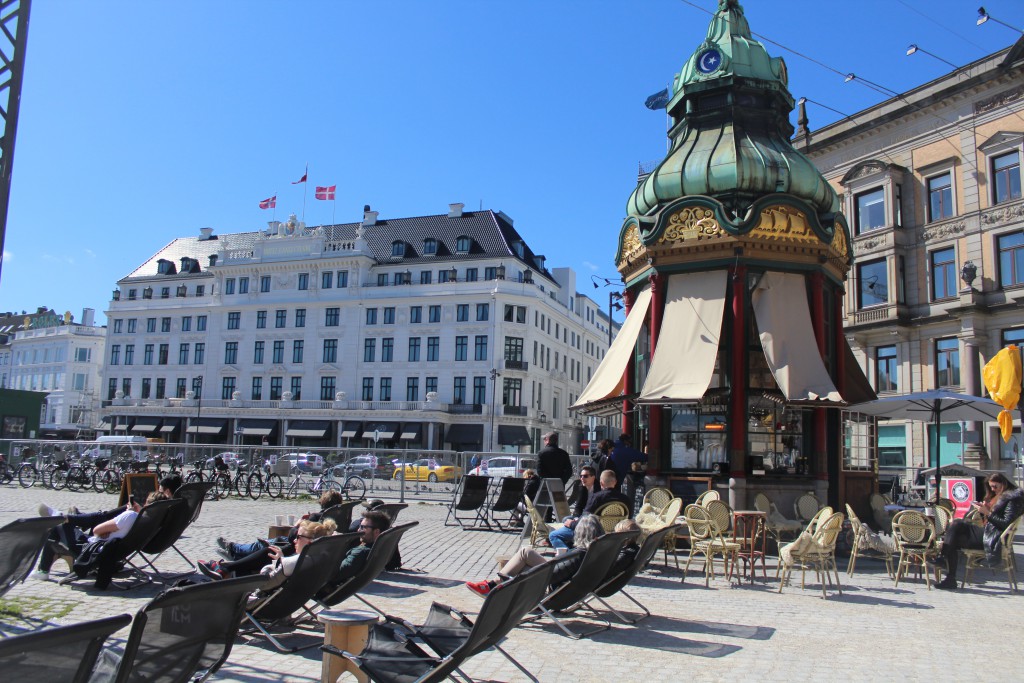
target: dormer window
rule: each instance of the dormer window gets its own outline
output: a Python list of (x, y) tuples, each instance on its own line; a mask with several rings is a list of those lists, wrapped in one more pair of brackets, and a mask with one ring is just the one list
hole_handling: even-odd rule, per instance
[(391, 255), (394, 257), (405, 257), (406, 245), (404, 241), (397, 240), (392, 243), (392, 250)]
[(423, 255), (436, 255), (438, 243), (436, 239), (430, 238), (426, 238), (423, 243)]
[(524, 253), (525, 255), (524, 244), (522, 240), (516, 240), (513, 244), (514, 251), (518, 258), (522, 259), (525, 258)]
[(456, 251), (459, 253), (469, 253), (471, 246), (471, 239), (466, 236), (458, 236), (456, 243)]
[(176, 274), (177, 270), (173, 262), (165, 259), (160, 259), (157, 261), (158, 269), (158, 274), (164, 275)]

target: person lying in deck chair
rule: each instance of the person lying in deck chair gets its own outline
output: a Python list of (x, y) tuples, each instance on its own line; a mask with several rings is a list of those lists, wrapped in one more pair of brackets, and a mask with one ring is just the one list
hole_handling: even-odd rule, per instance
[(251, 575), (258, 573), (268, 576), (268, 583), (261, 588), (265, 591), (277, 587), (293, 572), (303, 548), (313, 540), (333, 534), (337, 528), (334, 520), (328, 519), (321, 522), (303, 520), (298, 523), (293, 552), (287, 553), (281, 546), (271, 545), (246, 557), (236, 561), (212, 562), (197, 562), (197, 569), (206, 576), (215, 580), (233, 577)]
[[(576, 572), (582, 563), (585, 551), (592, 542), (604, 534), (599, 518), (589, 514), (577, 523), (574, 530), (574, 545), (576, 550), (554, 558), (555, 563), (549, 587), (554, 588), (569, 580)], [(495, 586), (516, 576), (528, 568), (538, 566), (551, 559), (529, 548), (523, 547), (499, 570), (495, 579), (479, 581), (468, 581), (465, 585), (469, 590), (482, 596), (488, 595)]]
[[(260, 551), (265, 551), (272, 545), (280, 546), (284, 550), (286, 556), (295, 553), (294, 542), (298, 532), (298, 523), (289, 530), (287, 535), (269, 539), (259, 538), (250, 543), (233, 542), (229, 541), (222, 536), (218, 537), (216, 542), (218, 546), (217, 553), (226, 561), (238, 561)], [(319, 500), (320, 511), (305, 514), (301, 519), (320, 522), (323, 511), (343, 502), (343, 495), (338, 491), (331, 490), (324, 493)]]
[(338, 587), (361, 572), (365, 566), (371, 550), (378, 537), (391, 526), (391, 518), (383, 512), (378, 510), (369, 510), (364, 512), (357, 529), (361, 534), (360, 543), (350, 549), (340, 564), (337, 572), (327, 584), (316, 594), (317, 598), (322, 599), (334, 592)]

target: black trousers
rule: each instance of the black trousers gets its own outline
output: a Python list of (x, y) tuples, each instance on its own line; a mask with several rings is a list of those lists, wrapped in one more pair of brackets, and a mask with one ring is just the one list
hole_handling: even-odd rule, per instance
[(958, 519), (952, 521), (947, 528), (943, 538), (942, 554), (946, 561), (949, 576), (956, 579), (959, 557), (959, 550), (964, 549), (984, 550), (983, 540), (984, 532), (982, 527)]

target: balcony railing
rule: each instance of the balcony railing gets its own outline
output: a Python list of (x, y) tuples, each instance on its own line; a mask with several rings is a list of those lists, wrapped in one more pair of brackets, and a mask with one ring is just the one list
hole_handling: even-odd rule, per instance
[(483, 408), (482, 404), (449, 404), (448, 409), (448, 413), (453, 414), (483, 414)]
[(527, 416), (529, 408), (526, 406), (509, 406), (507, 405), (502, 407), (502, 413), (507, 416)]
[(512, 360), (506, 358), (504, 361), (504, 369), (508, 370), (512, 370), (527, 371), (529, 365), (527, 361), (519, 360)]

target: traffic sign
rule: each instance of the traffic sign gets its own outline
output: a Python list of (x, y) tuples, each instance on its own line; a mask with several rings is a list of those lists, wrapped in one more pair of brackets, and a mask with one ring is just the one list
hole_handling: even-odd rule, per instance
[(581, 439), (580, 445), (583, 450), (589, 450), (591, 446), (591, 442), (587, 439), (583, 439), (582, 441)]

